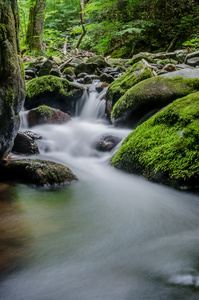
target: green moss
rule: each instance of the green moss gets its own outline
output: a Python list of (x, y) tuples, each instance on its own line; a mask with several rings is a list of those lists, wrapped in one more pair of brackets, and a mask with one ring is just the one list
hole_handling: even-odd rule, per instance
[(6, 28), (4, 24), (2, 23), (0, 23), (0, 42), (3, 42), (7, 37)]
[(141, 81), (151, 77), (153, 76), (152, 71), (144, 66), (141, 62), (138, 62), (131, 67), (120, 77), (112, 83), (111, 84), (108, 90), (107, 94), (107, 98), (111, 101), (113, 106), (116, 102), (117, 102), (119, 98), (125, 94), (127, 90), (131, 88), (136, 84)]
[(172, 184), (177, 182), (183, 186), (199, 187), (198, 181), (199, 179), (199, 92), (197, 92), (175, 101), (162, 111), (157, 114), (141, 125), (126, 138), (118, 152), (112, 157), (111, 164), (117, 168), (132, 172), (139, 173), (151, 180)]
[(65, 79), (59, 78), (55, 76), (49, 75), (45, 76), (43, 76), (33, 79), (27, 83), (26, 88), (26, 94), (28, 98), (35, 98), (41, 95), (49, 93), (56, 93), (60, 95), (67, 96), (71, 94), (70, 89), (70, 83)]
[(148, 107), (151, 109), (159, 109), (170, 103), (175, 100), (188, 94), (195, 92), (199, 90), (199, 78), (194, 79), (190, 78), (177, 77), (169, 78), (165, 78), (161, 76), (157, 76), (159, 77), (150, 78), (143, 81), (137, 84), (127, 91), (118, 101), (113, 108), (111, 116), (112, 120), (113, 119), (121, 118), (126, 111), (136, 111), (139, 109), (144, 109)]
[(6, 99), (6, 105), (10, 107), (13, 105), (14, 101), (14, 94), (13, 89), (10, 89), (7, 93), (6, 97), (5, 101)]
[(50, 107), (45, 105), (40, 105), (42, 106), (37, 107), (37, 110), (40, 115), (47, 118), (51, 118), (54, 112), (54, 109)]
[(64, 75), (68, 75), (73, 76), (75, 75), (74, 68), (68, 67), (66, 68), (65, 68), (62, 74)]
[(129, 65), (133, 65), (138, 62), (142, 60), (143, 59), (144, 59), (150, 63), (151, 61), (151, 63), (155, 63), (154, 59), (150, 58), (146, 55), (138, 54), (139, 55), (134, 55), (136, 56), (132, 58), (127, 64)]

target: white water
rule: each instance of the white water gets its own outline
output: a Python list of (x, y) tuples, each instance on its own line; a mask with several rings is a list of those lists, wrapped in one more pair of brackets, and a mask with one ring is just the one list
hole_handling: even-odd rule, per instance
[(47, 125), (34, 127), (34, 132), (43, 136), (43, 140), (38, 141), (41, 153), (39, 157), (56, 161), (69, 166), (78, 177), (79, 182), (69, 187), (54, 191), (38, 190), (22, 185), (15, 187), (16, 196), (20, 212), (18, 217), (21, 221), (22, 225), (27, 231), (27, 237), (24, 242), (28, 247), (29, 252), (23, 259), (22, 267), (3, 280), (0, 286), (0, 300), (56, 300), (154, 300), (199, 299), (198, 289), (199, 275), (198, 263), (199, 235), (199, 199), (197, 194), (179, 192), (171, 188), (147, 182), (143, 178), (119, 171), (109, 166), (108, 162), (112, 153), (101, 153), (94, 148), (93, 144), (106, 134), (113, 134), (124, 138), (131, 130), (117, 129), (96, 117), (104, 112), (98, 110), (101, 103), (95, 91), (85, 104), (80, 116), (63, 125)]

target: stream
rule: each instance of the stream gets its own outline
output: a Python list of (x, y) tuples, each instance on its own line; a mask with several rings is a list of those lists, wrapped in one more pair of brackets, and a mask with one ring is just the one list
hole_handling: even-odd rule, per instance
[[(51, 189), (37, 188), (21, 184), (10, 185), (5, 183), (0, 191), (0, 197), (6, 197), (6, 201), (0, 201), (0, 268), (7, 271), (0, 273), (0, 300), (132, 300), (170, 300), (199, 299), (199, 199), (198, 194), (185, 191), (179, 191), (169, 187), (149, 182), (139, 176), (122, 172), (110, 166), (109, 161), (115, 150), (108, 152), (98, 152), (93, 145), (102, 137), (109, 134), (119, 136), (122, 140), (130, 133), (129, 129), (115, 128), (104, 120), (100, 118), (103, 114), (105, 105), (102, 94), (98, 94), (92, 85), (90, 96), (84, 98), (77, 108), (78, 116), (66, 124), (58, 125), (44, 125), (36, 126), (32, 130), (44, 138), (38, 141), (40, 154), (34, 157), (55, 161), (69, 167), (77, 176), (79, 181), (67, 187)], [(22, 129), (26, 129), (25, 115), (23, 116)]]

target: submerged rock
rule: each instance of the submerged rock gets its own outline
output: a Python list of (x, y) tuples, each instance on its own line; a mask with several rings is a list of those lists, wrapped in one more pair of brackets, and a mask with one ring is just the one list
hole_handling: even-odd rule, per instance
[(65, 185), (69, 184), (74, 181), (77, 181), (77, 177), (73, 174), (71, 170), (65, 166), (54, 162), (42, 160), (32, 160), (24, 159), (22, 160), (4, 161), (0, 166), (0, 181), (10, 181), (10, 180), (18, 182), (36, 185), (41, 186), (48, 186)]
[[(162, 76), (168, 76), (166, 75), (159, 76), (152, 78), (147, 79), (139, 83), (127, 91), (118, 101), (113, 108), (112, 112), (111, 117), (115, 125), (124, 124), (136, 126), (138, 122), (145, 120), (160, 109), (177, 99), (191, 93), (195, 92), (199, 90), (199, 78), (194, 79), (192, 78), (185, 78), (179, 77), (165, 78)], [(177, 72), (172, 72), (167, 74), (173, 74)]]
[(111, 158), (111, 164), (117, 168), (133, 173), (141, 174), (151, 181), (160, 182), (180, 188), (199, 189), (199, 101), (199, 92), (197, 92), (175, 101), (160, 112), (135, 129), (124, 141), (117, 153)]
[(45, 124), (60, 124), (65, 123), (71, 120), (70, 116), (66, 113), (65, 113), (58, 109), (54, 109), (48, 106), (44, 105), (43, 105), (29, 111), (27, 116), (28, 124), (31, 127), (36, 125)]
[(41, 105), (46, 105), (55, 108), (59, 109), (72, 115), (76, 114), (75, 113), (75, 108), (76, 102), (83, 94), (84, 88), (78, 84), (70, 83), (68, 80), (50, 75), (33, 79), (27, 83), (26, 90), (26, 99), (24, 105), (26, 109), (30, 109), (35, 108)]

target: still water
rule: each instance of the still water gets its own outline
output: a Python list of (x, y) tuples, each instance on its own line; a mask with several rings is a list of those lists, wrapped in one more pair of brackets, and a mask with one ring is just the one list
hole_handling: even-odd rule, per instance
[[(114, 153), (100, 153), (93, 146), (98, 139), (107, 134), (112, 134), (123, 138), (131, 131), (126, 129), (118, 129), (98, 119), (102, 111), (103, 102), (93, 94), (87, 101), (80, 116), (63, 125), (45, 125), (35, 127), (33, 131), (44, 137), (38, 141), (41, 153), (37, 158), (49, 159), (69, 166), (79, 179), (77, 183), (65, 188), (51, 190), (35, 188), (24, 185), (0, 185), (0, 193), (2, 200), (0, 204), (0, 246), (1, 254), (0, 265), (1, 269), (0, 300), (138, 300), (174, 300), (199, 299), (199, 195), (180, 191), (164, 186), (148, 182), (141, 177), (119, 171), (109, 166), (109, 158)], [(91, 107), (96, 107), (93, 115)]]

